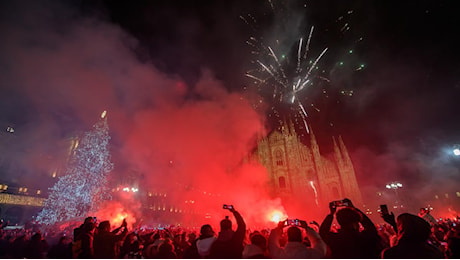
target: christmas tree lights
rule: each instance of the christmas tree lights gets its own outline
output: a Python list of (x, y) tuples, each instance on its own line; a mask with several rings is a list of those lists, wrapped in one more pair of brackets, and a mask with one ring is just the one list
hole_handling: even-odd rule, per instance
[(39, 223), (48, 225), (88, 215), (88, 213), (97, 211), (102, 202), (110, 199), (110, 195), (107, 183), (107, 178), (108, 174), (113, 168), (113, 164), (110, 160), (109, 143), (110, 138), (107, 120), (104, 113), (99, 122), (93, 126), (93, 130), (86, 132), (74, 152), (65, 173), (50, 190), (50, 196), (45, 200), (43, 210), (37, 215), (36, 220)]

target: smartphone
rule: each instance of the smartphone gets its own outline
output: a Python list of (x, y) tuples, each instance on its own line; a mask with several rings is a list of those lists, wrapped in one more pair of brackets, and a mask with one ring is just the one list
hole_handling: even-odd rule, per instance
[(299, 220), (297, 219), (288, 219), (285, 221), (285, 225), (293, 225), (298, 226), (299, 224)]
[(389, 215), (389, 211), (387, 206), (386, 204), (382, 204), (381, 206), (380, 204), (380, 210), (383, 215)]
[(233, 209), (233, 205), (229, 205), (225, 204), (223, 205), (223, 209)]
[(349, 205), (349, 203), (343, 200), (338, 200), (340, 201), (334, 201), (334, 205), (337, 207), (348, 207)]

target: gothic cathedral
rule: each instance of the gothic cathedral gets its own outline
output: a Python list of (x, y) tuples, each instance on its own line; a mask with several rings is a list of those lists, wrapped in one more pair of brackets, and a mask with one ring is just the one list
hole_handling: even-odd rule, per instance
[(310, 132), (310, 148), (302, 143), (294, 129), (292, 122), (288, 127), (283, 127), (280, 131), (276, 130), (272, 132), (267, 136), (258, 141), (258, 146), (253, 156), (266, 168), (269, 175), (270, 187), (272, 195), (277, 197), (284, 198), (294, 197), (301, 198), (307, 198), (318, 206), (323, 205), (328, 205), (329, 202), (346, 198), (350, 198), (355, 206), (362, 207), (362, 199), (356, 178), (353, 165), (341, 136), (337, 140), (333, 136), (334, 154), (329, 158), (322, 156), (314, 134), (312, 130)]

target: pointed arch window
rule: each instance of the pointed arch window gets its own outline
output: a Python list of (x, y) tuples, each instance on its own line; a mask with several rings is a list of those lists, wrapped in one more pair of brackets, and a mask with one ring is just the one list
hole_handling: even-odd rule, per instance
[(276, 165), (279, 166), (283, 166), (284, 164), (283, 158), (283, 154), (281, 150), (279, 149), (275, 151), (275, 157)]
[(279, 187), (283, 189), (286, 188), (286, 182), (285, 177), (281, 176), (283, 177), (279, 177)]

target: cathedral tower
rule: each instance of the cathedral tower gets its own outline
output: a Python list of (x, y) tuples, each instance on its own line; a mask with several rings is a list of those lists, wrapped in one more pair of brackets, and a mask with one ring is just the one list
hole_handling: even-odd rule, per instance
[(267, 169), (271, 186), (272, 195), (278, 197), (284, 198), (297, 197), (308, 198), (316, 203), (317, 206), (326, 205), (331, 201), (345, 198), (350, 198), (356, 206), (362, 206), (362, 200), (355, 174), (353, 165), (341, 136), (338, 137), (338, 144), (334, 137), (332, 138), (334, 150), (332, 158), (321, 155), (319, 146), (313, 131), (310, 126), (310, 147), (302, 143), (295, 130), (294, 126), (291, 121), (289, 124), (285, 124), (280, 130), (276, 130), (272, 132), (267, 136), (259, 140), (255, 154), (258, 161)]

